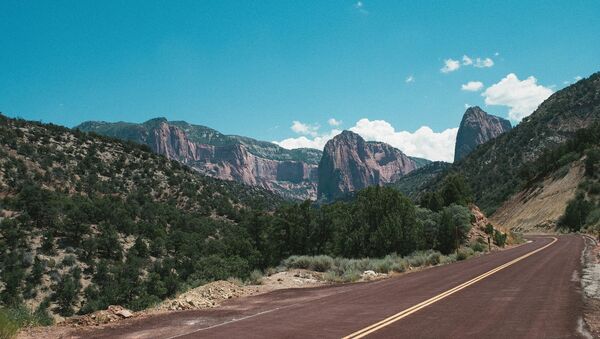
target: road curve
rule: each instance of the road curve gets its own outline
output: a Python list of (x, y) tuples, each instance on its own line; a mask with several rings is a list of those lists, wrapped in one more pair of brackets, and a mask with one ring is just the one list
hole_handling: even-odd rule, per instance
[(584, 248), (584, 242), (581, 236), (570, 235), (557, 237), (543, 236), (532, 237), (532, 242), (515, 248), (448, 265), (441, 266), (376, 282), (306, 289), (284, 290), (228, 302), (218, 309), (176, 312), (128, 321), (113, 328), (76, 333), (76, 337), (113, 338), (298, 338), (302, 337), (341, 338), (347, 336), (377, 338), (538, 338), (569, 338), (582, 336), (578, 331), (583, 310), (583, 303), (580, 291), (581, 253)]

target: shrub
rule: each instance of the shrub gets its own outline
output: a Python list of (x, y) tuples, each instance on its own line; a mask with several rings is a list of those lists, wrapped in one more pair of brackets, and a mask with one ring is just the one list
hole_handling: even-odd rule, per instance
[(427, 256), (422, 253), (413, 253), (412, 255), (407, 258), (409, 265), (413, 267), (419, 267), (425, 265), (427, 261)]
[(434, 266), (439, 264), (441, 255), (439, 252), (431, 252), (428, 256), (427, 261), (429, 264)]
[(494, 235), (494, 243), (499, 246), (502, 247), (504, 247), (506, 243), (507, 238), (507, 234), (504, 233), (497, 230), (495, 230)]
[(478, 241), (474, 242), (473, 241), (470, 245), (471, 249), (475, 252), (484, 252), (486, 248), (486, 246), (480, 242)]
[(357, 270), (349, 270), (342, 273), (341, 274), (335, 271), (332, 270), (325, 273), (323, 278), (327, 281), (329, 281), (339, 283), (345, 283), (358, 281), (361, 277), (361, 272)]
[(395, 272), (401, 273), (406, 271), (409, 265), (407, 261), (404, 259), (401, 258), (397, 260), (392, 264), (391, 270)]
[(334, 259), (328, 256), (321, 255), (319, 256), (292, 256), (287, 259), (283, 261), (283, 265), (288, 268), (307, 269), (320, 272), (325, 272), (329, 270), (334, 264)]
[(250, 274), (249, 278), (249, 282), (253, 285), (258, 285), (262, 284), (263, 277), (263, 273), (259, 270), (253, 270)]
[(473, 255), (474, 253), (472, 249), (467, 247), (468, 248), (463, 248), (459, 249), (457, 254), (456, 255), (456, 259), (457, 261), (461, 261), (467, 259)]

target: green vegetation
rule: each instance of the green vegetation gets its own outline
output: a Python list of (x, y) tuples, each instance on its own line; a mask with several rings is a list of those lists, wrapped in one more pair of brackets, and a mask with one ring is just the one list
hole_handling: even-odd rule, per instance
[(399, 273), (412, 269), (420, 267), (432, 266), (449, 263), (459, 260), (464, 260), (478, 252), (484, 252), (486, 247), (473, 247), (475, 248), (467, 247), (461, 248), (457, 254), (444, 255), (438, 251), (433, 250), (417, 251), (405, 256), (401, 256), (395, 253), (379, 258), (367, 258), (355, 259), (340, 257), (333, 257), (325, 255), (311, 256), (292, 256), (283, 261), (282, 264), (286, 269), (306, 269), (321, 272), (325, 272), (324, 279), (334, 282), (351, 282), (359, 280), (365, 271), (372, 271), (376, 273), (382, 273), (386, 274), (394, 272)]
[(542, 179), (552, 173), (567, 173), (569, 168), (573, 163), (582, 159), (585, 170), (584, 180), (580, 185), (574, 199), (569, 202), (563, 215), (559, 221), (559, 227), (572, 232), (587, 230), (594, 232), (600, 231), (600, 170), (600, 123), (594, 123), (590, 127), (578, 130), (571, 139), (556, 147), (547, 150), (534, 161), (522, 166), (520, 172), (522, 179), (527, 181), (530, 185)]
[[(263, 270), (280, 265), (283, 259), (293, 256), (317, 256), (305, 263), (292, 264), (326, 272), (333, 280), (350, 281), (356, 278), (358, 270), (367, 267), (377, 272), (402, 271), (406, 268), (451, 261), (454, 254), (446, 257), (465, 241), (470, 225), (471, 215), (465, 205), (470, 199), (470, 191), (460, 176), (449, 177), (439, 193), (444, 202), (435, 211), (415, 206), (411, 200), (393, 188), (371, 187), (357, 193), (353, 200), (320, 206), (310, 202), (286, 203), (266, 191), (199, 175), (188, 168), (149, 151), (147, 147), (55, 126), (10, 119), (0, 116), (0, 213), (5, 216), (0, 222), (0, 305), (11, 310), (23, 309), (24, 301), (43, 300), (33, 313), (38, 317), (52, 313), (65, 316), (88, 313), (115, 303), (138, 311), (189, 288), (212, 281), (233, 277), (259, 284)], [(384, 259), (363, 261), (364, 257)]]
[[(596, 234), (600, 239), (600, 140), (595, 140), (596, 145), (591, 144), (587, 144), (587, 149), (580, 151), (580, 155), (585, 154), (584, 167), (585, 165), (585, 179), (579, 186), (575, 198), (568, 203), (564, 214), (559, 221), (559, 226), (569, 231), (575, 232), (580, 231), (586, 231)], [(600, 127), (596, 130), (600, 134)]]
[[(575, 154), (564, 153), (558, 148), (581, 133), (582, 126), (590, 127), (595, 123), (600, 122), (600, 72), (557, 92), (539, 106), (537, 110), (510, 131), (479, 146), (467, 156), (454, 164), (439, 175), (434, 175), (430, 180), (418, 180), (427, 178), (426, 173), (415, 171), (415, 177), (409, 175), (407, 179), (401, 179), (396, 186), (418, 201), (421, 197), (420, 192), (437, 190), (443, 183), (446, 176), (456, 173), (462, 175), (473, 193), (473, 200), (487, 215), (491, 215), (506, 200), (515, 193), (526, 187), (553, 168), (559, 168), (577, 159)], [(589, 135), (593, 140), (594, 132), (590, 129)], [(597, 133), (595, 139), (599, 138)]]

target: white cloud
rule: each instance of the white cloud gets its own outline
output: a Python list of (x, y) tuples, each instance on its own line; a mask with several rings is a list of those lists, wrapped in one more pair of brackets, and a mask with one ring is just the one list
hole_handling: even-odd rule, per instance
[(394, 127), (389, 123), (383, 120), (375, 120), (371, 121), (365, 118), (358, 121), (350, 130), (360, 135), (367, 140), (380, 141), (385, 142), (401, 150), (408, 155), (426, 158), (432, 160), (453, 161), (454, 155), (454, 147), (458, 128), (453, 128), (447, 129), (441, 132), (434, 132), (429, 126), (422, 126), (414, 132), (402, 131), (395, 131)]
[(551, 89), (537, 84), (537, 79), (531, 76), (526, 79), (521, 81), (514, 73), (511, 73), (497, 83), (487, 88), (482, 94), (485, 98), (486, 105), (501, 105), (510, 107), (509, 118), (515, 121), (519, 121), (530, 114), (546, 99), (554, 92)]
[(475, 92), (481, 90), (483, 87), (484, 86), (482, 82), (478, 81), (470, 81), (466, 84), (462, 84), (461, 89), (464, 91), (470, 91)]
[(319, 128), (319, 126), (317, 125), (306, 124), (299, 121), (293, 121), (291, 128), (291, 130), (298, 134), (313, 136), (317, 136)]
[(582, 76), (578, 76), (580, 75), (574, 77), (575, 82), (576, 81), (582, 80), (583, 79)]
[(329, 125), (334, 127), (339, 126), (340, 126), (342, 122), (338, 120), (337, 120), (334, 118), (330, 118), (328, 121), (328, 123)]
[(494, 65), (494, 61), (490, 58), (480, 59), (482, 58), (476, 58), (475, 62), (474, 62), (473, 66), (479, 68), (488, 68), (493, 66)]
[(312, 148), (322, 150), (327, 142), (334, 137), (343, 131), (337, 129), (333, 129), (327, 134), (313, 137), (312, 139), (303, 136), (296, 138), (288, 138), (281, 141), (272, 142), (282, 147), (287, 149), (306, 148)]
[(415, 81), (415, 79), (413, 75), (411, 75), (409, 76), (405, 79), (406, 84), (407, 83), (411, 83)]
[(460, 62), (457, 60), (450, 59), (446, 59), (445, 61), (444, 59), (444, 66), (439, 70), (443, 73), (447, 73), (452, 72), (460, 68)]
[(496, 55), (496, 57), (500, 55), (500, 53), (499, 52), (495, 52), (494, 55), (495, 57)]
[[(454, 155), (454, 147), (458, 128), (453, 128), (447, 129), (441, 132), (434, 132), (429, 126), (423, 126), (413, 132), (403, 131), (396, 131), (394, 127), (386, 121), (382, 120), (371, 120), (365, 118), (358, 120), (350, 130), (360, 135), (367, 140), (385, 142), (401, 150), (408, 155), (426, 158), (432, 160), (453, 161)], [(339, 129), (332, 129), (329, 133), (309, 138), (302, 136), (295, 138), (289, 138), (275, 143), (287, 149), (302, 148), (310, 148), (323, 149), (326, 142), (341, 132)]]
[(476, 58), (472, 58), (467, 55), (463, 55), (462, 60), (462, 65), (459, 60), (455, 60), (451, 58), (444, 60), (444, 66), (439, 70), (443, 73), (449, 73), (458, 70), (461, 66), (470, 66), (478, 68), (488, 68), (494, 66), (494, 62), (490, 57), (482, 58), (478, 57)]
[(466, 55), (463, 55), (462, 59), (463, 61), (463, 65), (472, 65), (473, 63), (472, 59)]

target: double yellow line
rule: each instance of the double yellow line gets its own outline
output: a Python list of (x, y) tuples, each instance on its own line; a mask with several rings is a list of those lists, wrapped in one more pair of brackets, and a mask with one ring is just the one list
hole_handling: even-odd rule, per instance
[(404, 318), (426, 307), (451, 295), (492, 275), (497, 272), (518, 262), (554, 244), (559, 239), (552, 237), (553, 241), (542, 247), (526, 254), (491, 270), (464, 283), (409, 308), (404, 310), (378, 322), (344, 337), (343, 339), (358, 338), (364, 337), (378, 330)]

